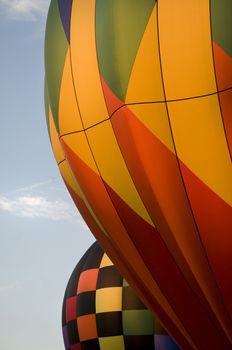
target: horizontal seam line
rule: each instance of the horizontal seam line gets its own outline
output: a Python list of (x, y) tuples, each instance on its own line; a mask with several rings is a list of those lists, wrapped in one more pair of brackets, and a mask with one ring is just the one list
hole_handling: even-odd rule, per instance
[(169, 103), (183, 101), (197, 99), (215, 95), (231, 90), (232, 90), (232, 87), (225, 89), (208, 94), (200, 95), (191, 97), (187, 97), (178, 99), (174, 99), (159, 101), (151, 101), (139, 102), (129, 103), (125, 103), (121, 106), (116, 109), (109, 117), (98, 122), (86, 128), (81, 129), (83, 130), (78, 130), (67, 133), (61, 134), (58, 136), (61, 138), (72, 134), (84, 132), (98, 125), (110, 120), (118, 110), (119, 110), (126, 106), (140, 105), (143, 104), (154, 104)]

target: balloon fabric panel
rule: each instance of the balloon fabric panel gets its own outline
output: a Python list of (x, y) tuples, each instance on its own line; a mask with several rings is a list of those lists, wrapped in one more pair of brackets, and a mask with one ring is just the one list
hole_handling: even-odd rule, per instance
[[(114, 132), (110, 121), (106, 121), (106, 122), (98, 125), (94, 128), (92, 128), (86, 132), (87, 137), (100, 175), (104, 180), (114, 191), (118, 193), (121, 198), (139, 215), (152, 226), (153, 224), (140, 198), (128, 171), (117, 142), (115, 139)], [(112, 154), (114, 158), (114, 162), (111, 162)]]
[(68, 0), (62, 1), (64, 0), (58, 0), (58, 3), (60, 15), (65, 33), (68, 41), (70, 44), (70, 24), (72, 5), (72, 0)]
[(46, 67), (46, 78), (49, 94), (50, 103), (54, 120), (57, 128), (59, 131), (58, 116), (60, 86), (63, 72), (63, 68), (67, 50), (68, 48), (68, 44), (67, 39), (63, 30), (63, 26), (61, 20), (58, 7), (57, 0), (52, 0), (51, 3), (48, 15), (47, 28), (47, 33), (45, 41), (45, 52), (49, 51), (49, 55), (45, 55)]
[(143, 35), (141, 39), (135, 59), (133, 65), (126, 93), (125, 102), (127, 104), (141, 103), (142, 101), (146, 102), (155, 101), (165, 101), (162, 78), (160, 66), (159, 51), (158, 38), (157, 15), (157, 3), (156, 3), (150, 17)]
[(212, 52), (209, 11), (209, 5), (208, 1), (189, 1), (183, 2), (170, 1), (158, 1), (158, 26), (161, 64), (163, 75), (165, 94), (167, 100), (176, 100), (211, 94), (217, 91), (215, 80)]
[[(231, 162), (230, 157), (232, 145), (231, 122), (231, 99), (232, 77), (230, 13), (231, 5), (228, 0), (207, 2), (197, 1), (180, 2), (167, 0), (142, 2), (122, 1), (75, 1), (59, 2), (52, 0), (49, 12), (45, 47), (46, 65), (46, 104), (52, 145), (61, 173), (73, 199), (92, 231), (133, 286), (174, 336), (183, 349), (195, 349), (204, 350), (216, 346), (222, 350), (231, 348), (231, 253)], [(163, 274), (154, 266), (165, 267)]]
[(230, 0), (211, 0), (210, 4), (211, 6), (210, 11), (211, 9), (212, 33), (213, 39), (231, 58), (232, 56), (232, 38), (231, 17), (232, 5)]
[(232, 124), (230, 114), (231, 116), (231, 98), (232, 78), (232, 37), (231, 20), (230, 16), (232, 9), (232, 3), (228, 0), (218, 1), (220, 0), (211, 0), (211, 25), (213, 44), (213, 49), (215, 70), (218, 90), (222, 91), (219, 95), (219, 101), (227, 140), (230, 151), (230, 157), (232, 154)]
[[(140, 42), (142, 38), (149, 18), (156, 2), (155, 0), (147, 0), (142, 7), (139, 2), (119, 0), (112, 0), (102, 1), (96, 0), (96, 40), (100, 73), (106, 83), (119, 99), (125, 100), (126, 93), (131, 72)], [(134, 16), (129, 16), (132, 5), (133, 7)], [(118, 29), (115, 33), (115, 28), (111, 23), (117, 23)]]
[[(63, 74), (60, 89), (59, 115), (59, 130), (60, 134), (64, 135), (74, 131), (72, 130), (79, 131), (83, 130), (82, 120), (80, 114), (78, 106), (76, 102), (76, 97), (74, 88), (72, 75), (71, 58), (70, 47), (67, 51), (63, 72)], [(66, 118), (68, 114), (69, 118)]]
[[(74, 1), (72, 8), (71, 31), (71, 40), (70, 44), (73, 81), (75, 88), (75, 92), (84, 128), (87, 128), (108, 118), (108, 112), (106, 107), (100, 79), (99, 78), (99, 70), (97, 62), (97, 57), (95, 37), (95, 0), (88, 0), (87, 2), (81, 1)], [(92, 96), (94, 96), (90, 104), (89, 96), (90, 92)]]

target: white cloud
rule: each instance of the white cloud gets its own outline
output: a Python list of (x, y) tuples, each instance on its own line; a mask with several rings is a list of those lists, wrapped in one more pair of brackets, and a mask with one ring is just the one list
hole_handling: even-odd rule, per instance
[(64, 220), (73, 220), (78, 219), (78, 212), (67, 203), (67, 202), (60, 199), (58, 200), (50, 200), (42, 196), (38, 196), (26, 195), (24, 196), (19, 196), (14, 198), (10, 198), (5, 196), (0, 196), (0, 211), (3, 211), (11, 213), (17, 216), (28, 218), (41, 218), (50, 219), (55, 221)]
[(1, 12), (12, 19), (35, 20), (40, 16), (43, 15), (47, 12), (50, 1), (51, 0), (0, 0), (0, 8)]

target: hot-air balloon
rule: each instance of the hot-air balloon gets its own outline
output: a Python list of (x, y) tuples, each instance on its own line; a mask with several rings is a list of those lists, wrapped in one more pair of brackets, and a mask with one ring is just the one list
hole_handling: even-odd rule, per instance
[(232, 200), (231, 151), (232, 143), (232, 2), (227, 0), (191, 0), (187, 1), (147, 0), (70, 0), (64, 1), (52, 0), (48, 15), (45, 44), (45, 96), (48, 125), (53, 151), (67, 188), (92, 232), (120, 271), (144, 302), (154, 313), (183, 350), (228, 349), (232, 348), (232, 218), (231, 204)]
[(62, 323), (63, 337), (66, 350), (158, 350), (179, 350), (179, 348), (167, 333), (159, 322), (140, 300), (126, 281), (121, 275), (107, 255), (103, 251), (98, 242), (95, 242), (87, 251), (75, 268), (69, 280), (64, 297), (62, 315)]

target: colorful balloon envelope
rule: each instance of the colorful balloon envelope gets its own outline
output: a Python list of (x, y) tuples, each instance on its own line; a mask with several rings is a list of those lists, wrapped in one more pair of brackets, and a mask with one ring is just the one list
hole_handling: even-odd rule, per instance
[(228, 0), (191, 0), (187, 1), (149, 0), (52, 0), (49, 12), (46, 32), (45, 51), (46, 79), (45, 95), (49, 129), (54, 153), (64, 180), (77, 206), (94, 234), (116, 265), (146, 303), (156, 314), (183, 349), (232, 349), (232, 283), (231, 279), (232, 263), (232, 171), (231, 164), (232, 128), (232, 2)]
[(136, 295), (133, 290), (119, 272), (97, 242), (95, 242), (88, 250), (74, 269), (69, 281), (64, 298), (62, 315), (63, 333), (64, 341), (66, 350), (157, 350), (178, 350), (179, 348), (167, 333), (159, 322), (145, 306)]

